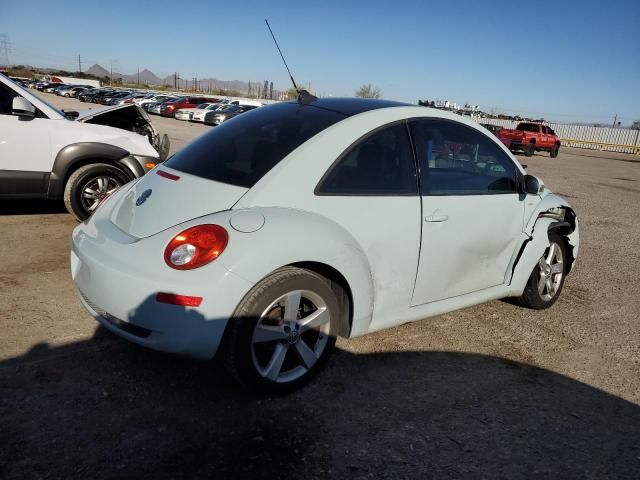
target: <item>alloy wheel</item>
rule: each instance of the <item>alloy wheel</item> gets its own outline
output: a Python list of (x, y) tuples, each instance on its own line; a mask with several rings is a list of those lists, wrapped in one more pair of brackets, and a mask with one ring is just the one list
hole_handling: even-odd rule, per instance
[(316, 293), (306, 290), (295, 290), (282, 295), (274, 301), (264, 310), (256, 324), (252, 337), (251, 354), (254, 366), (261, 376), (274, 382), (283, 383), (294, 381), (307, 373), (318, 361), (322, 355), (329, 339), (330, 327), (330, 312), (325, 301)]
[(545, 253), (540, 259), (538, 263), (539, 273), (538, 285), (537, 285), (540, 296), (544, 301), (550, 301), (557, 293), (561, 285), (564, 274), (564, 262), (562, 248), (556, 242), (552, 242)]
[(99, 176), (93, 177), (86, 182), (81, 191), (81, 198), (82, 204), (86, 211), (91, 213), (95, 210), (102, 200), (108, 196), (117, 188), (122, 185), (118, 179), (110, 176), (103, 175)]

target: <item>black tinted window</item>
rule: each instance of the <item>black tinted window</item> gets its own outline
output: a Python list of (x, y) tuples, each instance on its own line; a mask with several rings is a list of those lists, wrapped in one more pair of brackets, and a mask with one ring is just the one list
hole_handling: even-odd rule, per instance
[(311, 106), (301, 106), (296, 103), (282, 103), (271, 106), (259, 108), (238, 117), (234, 121), (222, 124), (186, 147), (166, 162), (166, 166), (194, 175), (216, 181), (250, 188), (272, 168), (293, 150), (318, 133), (333, 124), (345, 118), (342, 114)]
[(405, 123), (400, 123), (377, 132), (369, 136), (350, 149), (330, 170), (323, 180), (318, 190), (319, 194), (368, 195), (398, 195), (417, 194), (417, 178), (414, 160)]
[(517, 170), (512, 161), (491, 138), (473, 128), (451, 121), (424, 120), (412, 122), (411, 125), (421, 170), (421, 181), (424, 195), (464, 195), (510, 193), (517, 192)]
[(516, 129), (522, 131), (526, 131), (530, 132), (537, 133), (539, 132), (539, 128), (538, 124), (524, 123), (522, 123), (518, 125)]

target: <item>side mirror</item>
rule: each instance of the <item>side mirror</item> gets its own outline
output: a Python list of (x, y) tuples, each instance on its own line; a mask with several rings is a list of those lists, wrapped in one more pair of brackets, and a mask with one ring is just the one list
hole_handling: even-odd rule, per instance
[(524, 193), (536, 195), (544, 190), (544, 184), (538, 180), (538, 178), (532, 175), (527, 174), (524, 178)]
[(36, 110), (34, 106), (28, 101), (22, 97), (18, 96), (13, 98), (12, 105), (12, 114), (24, 118), (32, 118), (36, 116)]

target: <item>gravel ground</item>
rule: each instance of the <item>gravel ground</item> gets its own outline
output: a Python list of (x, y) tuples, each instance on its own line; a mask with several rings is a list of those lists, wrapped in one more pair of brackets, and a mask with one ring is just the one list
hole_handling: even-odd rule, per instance
[[(549, 188), (567, 198), (577, 211), (581, 225), (581, 252), (557, 305), (546, 311), (526, 310), (507, 302), (496, 301), (351, 340), (341, 340), (327, 370), (301, 392), (278, 399), (256, 398), (229, 383), (217, 362), (200, 363), (141, 349), (99, 328), (75, 299), (68, 269), (69, 235), (75, 223), (58, 202), (0, 202), (0, 478), (251, 478), (506, 478), (640, 478), (640, 256), (637, 240), (640, 236), (640, 163), (637, 157), (566, 148), (556, 160), (543, 153), (521, 160), (531, 173), (541, 176)], [(171, 136), (173, 150), (211, 128), (153, 116), (154, 125)], [(66, 109), (90, 107), (78, 101), (46, 97)]]

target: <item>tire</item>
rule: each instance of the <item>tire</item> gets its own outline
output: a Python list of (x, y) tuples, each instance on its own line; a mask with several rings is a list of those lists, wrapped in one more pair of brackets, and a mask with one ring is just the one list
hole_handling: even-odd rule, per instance
[(534, 156), (533, 155), (535, 151), (535, 144), (533, 143), (529, 143), (524, 149), (524, 155), (528, 157)]
[[(90, 216), (98, 205), (100, 201), (110, 194), (114, 189), (127, 183), (128, 179), (122, 171), (112, 165), (101, 163), (96, 163), (83, 166), (79, 168), (71, 174), (66, 183), (64, 193), (64, 202), (67, 209), (78, 221), (84, 221)], [(91, 192), (87, 191), (89, 188)]]
[(554, 144), (551, 149), (550, 152), (550, 157), (552, 158), (556, 158), (558, 155), (560, 146), (558, 144)]
[[(340, 288), (325, 278), (311, 271), (294, 267), (286, 267), (277, 270), (254, 286), (240, 303), (228, 324), (222, 347), (222, 357), (226, 371), (240, 384), (261, 394), (278, 395), (290, 392), (304, 385), (315, 376), (326, 362), (334, 348), (339, 315), (343, 310), (338, 299), (343, 298)], [(290, 301), (296, 313), (289, 320), (286, 306)], [(305, 321), (320, 320), (313, 328), (305, 327)]]
[[(550, 232), (548, 233), (550, 244), (547, 248), (532, 272), (522, 295), (518, 299), (521, 305), (533, 309), (545, 309), (551, 307), (557, 300), (561, 293), (564, 283), (567, 271), (566, 264), (566, 252), (565, 245), (561, 237), (557, 233)], [(558, 270), (554, 274), (554, 269)], [(554, 251), (550, 252), (553, 247)], [(548, 276), (548, 272), (552, 273)]]

